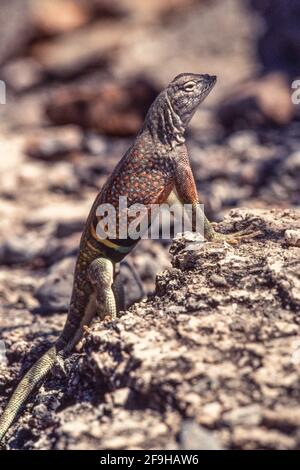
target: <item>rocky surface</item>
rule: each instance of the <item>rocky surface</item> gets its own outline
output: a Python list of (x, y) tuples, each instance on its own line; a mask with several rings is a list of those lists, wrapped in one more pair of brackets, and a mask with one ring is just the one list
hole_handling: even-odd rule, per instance
[[(81, 350), (66, 361), (67, 377), (55, 370), (9, 434), (8, 448), (63, 449), (201, 448), (268, 449), (294, 449), (300, 446), (299, 428), (300, 424), (299, 404), (300, 330), (299, 318), (300, 304), (300, 248), (286, 243), (286, 231), (300, 231), (300, 212), (285, 210), (234, 210), (218, 228), (223, 231), (239, 230), (250, 225), (260, 230), (262, 235), (234, 247), (225, 244), (201, 243), (195, 235), (189, 234), (174, 241), (171, 247), (172, 267), (157, 276), (155, 294), (147, 300), (136, 304), (115, 322), (95, 323)], [(7, 348), (8, 364), (1, 369), (2, 404), (16, 383), (20, 362), (25, 370), (56, 335), (62, 326), (63, 317), (56, 315), (36, 319), (32, 327), (28, 323), (28, 313), (19, 305), (19, 324), (9, 329), (9, 314), (4, 338)]]

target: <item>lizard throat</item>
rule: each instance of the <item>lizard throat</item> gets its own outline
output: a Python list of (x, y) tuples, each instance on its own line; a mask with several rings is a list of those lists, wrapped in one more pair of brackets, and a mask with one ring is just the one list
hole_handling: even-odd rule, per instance
[(185, 127), (180, 117), (173, 108), (166, 91), (163, 97), (160, 97), (154, 104), (147, 117), (147, 126), (153, 138), (158, 139), (162, 144), (171, 146), (171, 148), (175, 148), (176, 146), (181, 145), (185, 142), (184, 131), (185, 133)]

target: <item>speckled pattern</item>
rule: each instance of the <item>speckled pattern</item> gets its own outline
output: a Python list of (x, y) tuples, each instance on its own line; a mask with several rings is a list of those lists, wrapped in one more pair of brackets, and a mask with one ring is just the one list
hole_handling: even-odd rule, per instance
[[(117, 166), (93, 205), (86, 228), (85, 237), (95, 248), (99, 242), (96, 232), (97, 225), (103, 219), (95, 214), (100, 204), (111, 204), (116, 209), (116, 237), (107, 237), (119, 246), (128, 246), (128, 248), (135, 246), (136, 240), (122, 239), (118, 237), (120, 227), (117, 222), (121, 219), (119, 211), (119, 198), (122, 196), (127, 198), (127, 207), (137, 203), (146, 206), (148, 210), (147, 216), (149, 221), (150, 204), (160, 204), (166, 202), (172, 190), (176, 188), (179, 197), (182, 202), (195, 205), (199, 202), (197, 190), (189, 161), (188, 153), (185, 143), (184, 132), (199, 103), (205, 98), (215, 83), (215, 78), (207, 75), (181, 74), (173, 80), (167, 88), (156, 99), (149, 111), (143, 128), (130, 149), (126, 153)], [(105, 247), (104, 250), (112, 259), (119, 260), (127, 254), (121, 254), (116, 250)]]

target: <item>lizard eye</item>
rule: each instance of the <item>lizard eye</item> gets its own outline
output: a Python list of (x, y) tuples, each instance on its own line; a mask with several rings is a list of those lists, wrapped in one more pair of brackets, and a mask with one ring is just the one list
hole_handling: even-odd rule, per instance
[(196, 82), (192, 81), (187, 82), (184, 86), (184, 90), (188, 92), (193, 91), (194, 87), (195, 89)]

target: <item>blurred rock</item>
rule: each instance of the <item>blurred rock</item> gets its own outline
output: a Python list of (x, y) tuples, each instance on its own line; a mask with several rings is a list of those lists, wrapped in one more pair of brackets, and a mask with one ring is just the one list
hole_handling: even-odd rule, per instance
[(288, 405), (283, 407), (275, 405), (275, 408), (271, 410), (266, 410), (263, 414), (263, 420), (265, 425), (277, 427), (282, 430), (287, 429), (292, 429), (299, 428), (300, 424), (300, 414), (298, 408), (290, 407)]
[[(67, 218), (64, 220), (62, 219), (57, 221), (56, 230), (55, 229), (55, 234), (57, 238), (62, 238), (67, 237), (77, 232), (81, 234), (82, 230), (83, 232), (84, 224), (83, 217), (78, 216), (80, 217), (73, 217)], [(86, 216), (87, 217), (88, 213)]]
[(139, 131), (149, 107), (152, 103), (158, 92), (153, 84), (146, 79), (140, 78), (124, 83), (113, 81), (102, 82), (95, 87), (69, 88), (63, 89), (53, 96), (49, 102), (46, 111), (48, 117), (55, 125), (74, 124), (87, 128), (96, 130), (102, 134), (121, 137), (134, 135)]
[(248, 429), (237, 427), (234, 431), (234, 440), (236, 448), (242, 448), (246, 450), (254, 449), (259, 450), (284, 450), (295, 449), (296, 440), (282, 433), (275, 430), (269, 430), (265, 428), (254, 428)]
[(0, 264), (8, 265), (21, 264), (30, 262), (39, 255), (45, 244), (45, 240), (32, 235), (27, 234), (23, 237), (19, 236), (11, 236), (5, 241), (0, 245)]
[(231, 134), (227, 140), (227, 143), (231, 149), (235, 152), (240, 153), (248, 153), (250, 149), (252, 150), (255, 145), (256, 147), (258, 143), (256, 134), (254, 131), (244, 130), (246, 131), (242, 131), (236, 132)]
[(33, 35), (32, 23), (28, 0), (1, 0), (0, 31), (1, 31), (0, 52), (0, 65), (6, 60), (24, 51)]
[(142, 282), (138, 273), (132, 265), (126, 261), (121, 263), (120, 270), (120, 281), (124, 287), (125, 301), (125, 309), (129, 308), (132, 305), (136, 302), (141, 301), (145, 297), (145, 293)]
[(28, 233), (22, 237), (15, 235), (8, 238), (0, 243), (0, 264), (8, 266), (23, 265), (33, 268), (38, 268), (50, 266), (60, 260), (69, 256), (77, 255), (81, 233), (81, 229), (78, 233), (79, 227), (74, 226), (67, 231), (65, 227), (59, 228), (59, 235), (63, 234), (65, 238), (51, 238), (46, 232), (38, 234)]
[(183, 450), (222, 450), (222, 447), (220, 443), (213, 433), (203, 428), (196, 423), (192, 421), (184, 421), (181, 429), (179, 438), (180, 444), (180, 448)]
[(67, 202), (54, 204), (43, 207), (26, 216), (24, 222), (26, 227), (31, 228), (37, 228), (49, 224), (55, 227), (59, 234), (72, 232), (71, 227), (79, 227), (83, 228), (86, 219), (90, 209), (90, 201), (80, 202), (82, 203)]
[(77, 0), (43, 0), (42, 2), (39, 0), (30, 0), (30, 4), (32, 16), (36, 28), (39, 34), (44, 35), (53, 35), (68, 32), (80, 27), (86, 24), (90, 18), (87, 12)]
[(27, 91), (36, 86), (40, 84), (45, 79), (45, 75), (41, 66), (32, 58), (26, 57), (12, 60), (5, 65), (2, 69), (2, 77), (5, 81), (9, 88), (18, 93)]
[(300, 175), (300, 151), (298, 151), (290, 154), (287, 159), (283, 162), (283, 169), (291, 175), (296, 176), (298, 181), (299, 181)]
[(90, 131), (92, 132), (87, 132), (84, 139), (84, 148), (89, 154), (94, 155), (103, 155), (108, 152), (107, 151), (108, 144), (106, 139), (102, 136), (96, 133), (97, 132)]
[(24, 142), (22, 138), (17, 137), (13, 137), (10, 135), (4, 134), (0, 134), (0, 194), (6, 197), (11, 198), (15, 198), (18, 190), (18, 175), (16, 169), (21, 168), (24, 161), (24, 156), (22, 149)]
[(284, 235), (286, 241), (289, 246), (293, 246), (298, 247), (300, 248), (300, 230), (286, 230)]
[(93, 187), (98, 190), (105, 182), (108, 175), (111, 174), (121, 157), (124, 155), (131, 143), (130, 139), (125, 139), (107, 138), (96, 133), (87, 132), (84, 137), (84, 151), (89, 153), (89, 158), (82, 158), (77, 161), (74, 171), (81, 184)]
[(51, 313), (66, 312), (69, 306), (72, 288), (75, 265), (75, 258), (66, 258), (52, 266), (50, 274), (45, 279), (41, 286), (37, 290), (35, 294), (36, 299), (38, 300), (40, 305), (39, 309), (39, 313), (47, 314)]
[(123, 0), (117, 0), (113, 1), (109, 0), (77, 0), (82, 4), (89, 10), (91, 14), (97, 17), (102, 18), (108, 18), (106, 17), (115, 18), (120, 18), (127, 15), (129, 11), (126, 11), (126, 6)]
[[(41, 286), (36, 291), (35, 296), (40, 305), (39, 310), (40, 313), (66, 312), (68, 310), (72, 288), (75, 263), (76, 258), (72, 257), (66, 257), (51, 267), (50, 273), (45, 279)], [(141, 300), (145, 294), (138, 274), (127, 262), (121, 264), (120, 275), (121, 276), (120, 281), (123, 284), (125, 292), (125, 308), (129, 308), (133, 303)]]
[[(40, 252), (35, 264), (41, 267), (47, 267), (51, 266), (56, 263), (65, 258), (77, 256), (80, 242), (81, 232), (77, 232), (77, 227), (74, 227), (74, 233), (70, 229), (71, 234), (62, 238), (51, 238)], [(63, 232), (64, 234), (67, 232)]]
[(221, 123), (227, 128), (256, 127), (267, 125), (277, 125), (282, 126), (287, 124), (294, 118), (296, 107), (292, 104), (290, 85), (286, 76), (282, 73), (271, 73), (260, 78), (251, 80), (236, 86), (233, 92), (222, 98), (217, 112), (217, 116)]
[(264, 26), (261, 30), (257, 49), (257, 53), (263, 66), (264, 70), (280, 70), (285, 72), (291, 77), (297, 77), (299, 73), (300, 57), (299, 25), (300, 17), (300, 3), (296, 0), (251, 0), (250, 5), (260, 13)]
[(122, 5), (122, 0), (115, 1), (103, 0), (43, 0), (43, 3), (39, 0), (30, 0), (30, 4), (32, 17), (38, 35), (43, 36), (50, 36), (58, 35), (72, 31), (82, 27), (93, 21), (97, 17), (102, 18), (118, 18), (126, 15), (126, 11)]
[(142, 240), (137, 246), (132, 254), (129, 255), (128, 259), (136, 270), (141, 278), (146, 294), (149, 294), (153, 292), (153, 286), (156, 277), (159, 272), (170, 267), (170, 262), (168, 254), (165, 248), (156, 240)]
[(127, 27), (126, 23), (117, 24), (108, 22), (93, 23), (89, 27), (67, 33), (54, 39), (37, 43), (33, 45), (31, 51), (32, 55), (51, 76), (62, 79), (74, 77), (90, 67), (99, 67), (109, 61), (110, 62), (123, 43), (123, 36), (130, 34)]
[(238, 407), (228, 412), (224, 413), (222, 419), (225, 424), (229, 426), (233, 427), (240, 424), (250, 426), (255, 426), (260, 424), (262, 419), (261, 414), (261, 409), (259, 405), (253, 405), (242, 407)]
[(59, 157), (64, 157), (68, 154), (81, 151), (82, 145), (82, 135), (80, 129), (75, 126), (65, 126), (63, 127), (46, 129), (36, 132), (27, 138), (24, 150), (26, 154), (33, 158), (41, 159), (46, 161), (50, 161)]
[[(170, 0), (166, 1), (156, 0), (152, 0), (148, 2), (142, 2), (139, 0), (118, 0), (117, 4), (119, 7), (121, 9), (136, 20), (142, 23), (150, 23), (148, 22), (158, 23), (159, 21), (163, 21), (169, 16), (173, 14), (179, 14), (190, 7), (194, 4), (200, 0)], [(101, 4), (103, 0), (92, 0), (93, 3), (97, 3)]]
[(62, 192), (68, 194), (76, 193), (80, 192), (80, 185), (78, 180), (74, 172), (74, 165), (70, 162), (60, 162), (53, 164), (50, 170), (47, 175), (47, 185), (50, 191), (55, 191)]

